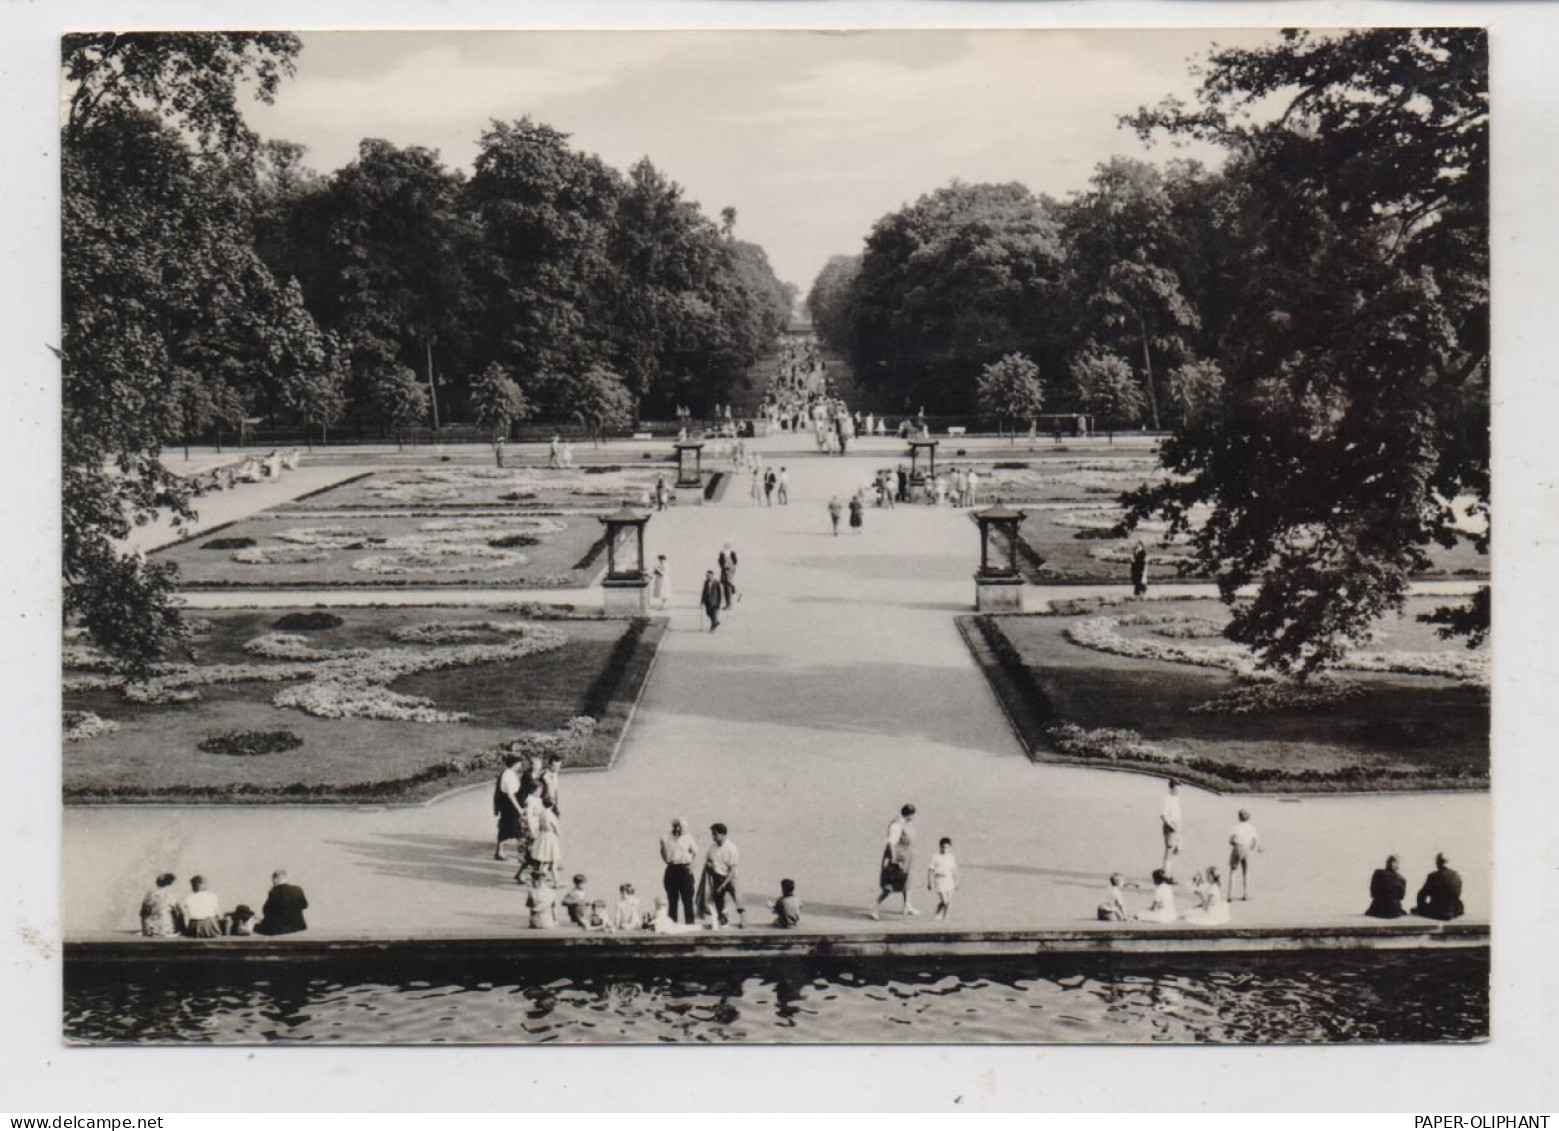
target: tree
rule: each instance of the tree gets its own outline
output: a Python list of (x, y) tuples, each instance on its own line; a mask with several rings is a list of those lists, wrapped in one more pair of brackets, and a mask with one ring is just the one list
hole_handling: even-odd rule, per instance
[(508, 435), (513, 423), (529, 418), (533, 411), (516, 382), (512, 380), (499, 363), (491, 363), (472, 384), (471, 397), (473, 413), (477, 422), (492, 432), (495, 439)]
[(982, 413), (997, 417), (999, 428), (1009, 422), (1015, 443), (1016, 422), (1023, 420), (1034, 421), (1044, 406), (1044, 392), (1037, 365), (1022, 354), (1014, 352), (988, 365), (983, 370), (978, 383), (978, 404)]
[(857, 379), (884, 399), (907, 407), (928, 404), (933, 412), (969, 413), (976, 407), (976, 378), (982, 366), (1012, 352), (1022, 352), (1042, 365), (1062, 368), (1062, 244), (1052, 207), (1019, 184), (967, 184), (955, 182), (878, 221), (868, 237), (858, 273), (850, 287), (850, 359)]
[(848, 354), (854, 318), (853, 302), (855, 285), (861, 269), (862, 256), (835, 255), (829, 259), (817, 276), (807, 296), (806, 307), (818, 336), (827, 348), (841, 354)]
[(1190, 425), (1199, 412), (1217, 405), (1223, 391), (1224, 379), (1216, 361), (1203, 360), (1184, 363), (1170, 372), (1168, 380), (1168, 389), (1171, 399), (1179, 407), (1182, 426)]
[(585, 428), (597, 447), (608, 430), (626, 428), (633, 422), (634, 400), (633, 395), (619, 376), (603, 366), (593, 366), (568, 381), (569, 398), (572, 405), (572, 416)]
[(398, 447), (404, 448), (404, 434), (406, 429), (420, 425), (426, 421), (429, 408), (428, 393), (414, 372), (407, 367), (397, 364), (378, 374), (372, 387), (374, 404), (380, 420), (395, 432)]
[(1143, 395), (1127, 363), (1117, 355), (1091, 352), (1080, 356), (1072, 363), (1071, 374), (1086, 412), (1103, 420), (1112, 443), (1114, 430), (1118, 427), (1127, 427), (1141, 420)]
[(265, 385), (263, 360), (252, 335), (218, 357), (210, 351), (225, 318), (264, 307), (262, 290), (271, 281), (252, 250), (241, 180), (234, 175), (252, 155), (255, 143), (238, 107), (237, 86), (247, 80), (260, 100), (269, 101), (300, 47), (295, 36), (269, 33), (96, 33), (63, 37), (62, 63), (69, 100), (62, 135), (62, 491), (64, 614), (86, 628), (96, 644), (134, 669), (146, 669), (181, 632), (172, 569), (124, 552), (117, 542), (161, 510), (182, 521), (193, 517), (191, 484), (167, 471), (160, 458), (164, 441), (232, 410), (234, 401)]
[[(1130, 499), (1132, 519), (1163, 512), (1183, 531), (1193, 505), (1211, 512), (1193, 533), (1196, 557), (1216, 576), (1225, 601), (1253, 585), (1255, 598), (1235, 605), (1228, 635), (1252, 647), (1260, 663), (1303, 677), (1333, 662), (1386, 612), (1402, 607), (1412, 575), (1428, 566), (1427, 546), (1457, 542), (1455, 500), (1469, 495), (1486, 511), (1488, 500), (1488, 106), (1486, 33), (1473, 28), (1387, 29), (1325, 35), (1291, 30), (1272, 46), (1215, 52), (1206, 64), (1197, 109), (1171, 102), (1132, 119), (1139, 131), (1196, 137), (1229, 147), (1226, 171), (1239, 203), (1235, 241), (1241, 282), (1216, 358), (1225, 377), (1224, 395), (1165, 443), (1162, 457), (1173, 478)], [(1486, 599), (1444, 618), (1447, 626), (1481, 634), (1488, 606)]]
[(1076, 333), (1122, 354), (1137, 356), (1152, 429), (1161, 427), (1154, 357), (1174, 360), (1188, 352), (1183, 335), (1200, 327), (1200, 318), (1182, 291), (1180, 279), (1173, 265), (1179, 236), (1174, 220), (1173, 201), (1162, 173), (1144, 162), (1117, 156), (1101, 164), (1091, 179), (1091, 190), (1061, 207), (1067, 250), (1069, 288), (1078, 311)]

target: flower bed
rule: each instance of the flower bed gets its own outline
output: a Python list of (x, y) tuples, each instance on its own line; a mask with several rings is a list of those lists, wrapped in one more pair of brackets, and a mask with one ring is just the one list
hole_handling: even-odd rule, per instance
[[(76, 800), (151, 799), (324, 801), (425, 796), (459, 784), (471, 766), (497, 764), (485, 755), (517, 740), (547, 751), (568, 743), (570, 766), (607, 765), (663, 632), (663, 623), (610, 620), (595, 614), (536, 623), (487, 609), (393, 607), (332, 609), (343, 623), (305, 635), (271, 631), (280, 614), (271, 610), (237, 610), (212, 614), (213, 634), (200, 645), (198, 661), (160, 663), (147, 681), (129, 682), (117, 671), (78, 672), (67, 681), (68, 725), (97, 719), (103, 725), (66, 745), (64, 759), (67, 795)], [(198, 747), (217, 734), (291, 731), (304, 743), (284, 758), (211, 757)], [(585, 732), (569, 722), (588, 715), (597, 721)], [(524, 612), (559, 616), (558, 608), (529, 606)]]
[(512, 514), (474, 516), (364, 516), (340, 523), (265, 515), (239, 522), (240, 532), (257, 544), (228, 554), (208, 554), (187, 546), (173, 547), (157, 555), (178, 565), (182, 582), (187, 588), (424, 585), (516, 585), (540, 587), (588, 583), (588, 571), (578, 564), (600, 538), (601, 527), (594, 517)]
[(276, 731), (237, 731), (218, 734), (200, 743), (197, 748), (202, 752), (241, 757), (256, 757), (293, 750), (303, 745), (303, 741), (290, 731), (280, 730)]
[(659, 469), (600, 464), (559, 470), (533, 466), (498, 467), (463, 465), (442, 465), (375, 472), (312, 497), (306, 509), (341, 509), (427, 507), (458, 508), (516, 504), (599, 506), (628, 500), (643, 502), (652, 494)]
[(1188, 614), (1169, 601), (1073, 602), (1072, 615), (1009, 615), (971, 618), (970, 644), (1032, 754), (1040, 760), (1078, 761), (1146, 772), (1172, 771), (1215, 788), (1282, 791), (1483, 787), (1488, 773), (1489, 701), (1479, 670), (1486, 670), (1486, 656), (1450, 644), (1441, 652), (1422, 654), (1433, 632), (1414, 618), (1438, 601), (1413, 598), (1404, 617), (1390, 624), (1395, 652), (1361, 650), (1349, 676), (1321, 675), (1301, 685), (1257, 672), (1234, 644), (1201, 644), (1158, 636), (1161, 631), (1210, 631), (1222, 606), (1208, 599)]
[(63, 741), (67, 743), (85, 742), (111, 734), (119, 730), (119, 724), (111, 720), (106, 720), (91, 712), (66, 710), (63, 714)]

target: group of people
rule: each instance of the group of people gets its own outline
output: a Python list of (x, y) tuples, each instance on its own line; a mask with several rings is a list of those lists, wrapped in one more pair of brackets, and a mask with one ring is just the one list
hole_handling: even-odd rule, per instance
[[(863, 491), (859, 490), (850, 496), (848, 503), (849, 525), (853, 533), (860, 534), (863, 528), (865, 504), (863, 498)], [(840, 522), (846, 508), (835, 494), (826, 506), (834, 537), (839, 535)]]
[(533, 754), (528, 761), (517, 753), (509, 752), (503, 756), (504, 768), (496, 780), (492, 801), (497, 823), (497, 837), (494, 849), (494, 859), (502, 862), (504, 844), (516, 843), (519, 866), (514, 877), (517, 883), (533, 887), (543, 883), (556, 888), (559, 879), (562, 857), (560, 805), (560, 774), (563, 758), (556, 754), (544, 758), (541, 754)]
[[(1434, 870), (1427, 875), (1417, 894), (1413, 914), (1441, 921), (1449, 921), (1460, 917), (1466, 912), (1462, 901), (1462, 878), (1451, 866), (1446, 853), (1437, 853)], [(1394, 919), (1410, 914), (1403, 907), (1407, 889), (1406, 879), (1402, 876), (1399, 856), (1390, 855), (1383, 867), (1372, 874), (1369, 891), (1371, 902), (1365, 914), (1374, 918)]]
[(707, 570), (701, 587), (700, 603), (704, 616), (708, 619), (711, 633), (718, 629), (720, 612), (731, 610), (734, 603), (742, 598), (735, 582), (738, 565), (738, 555), (730, 543), (726, 543), (717, 557), (717, 570)]
[[(547, 468), (554, 470), (572, 468), (574, 464), (573, 448), (571, 442), (561, 438), (558, 434), (554, 434), (549, 443)], [(502, 466), (500, 455), (500, 466)]]
[(220, 896), (210, 888), (203, 875), (191, 876), (188, 894), (181, 896), (174, 888), (178, 878), (172, 873), (161, 874), (143, 898), (140, 910), (142, 936), (157, 938), (183, 937), (205, 939), (233, 936), (278, 936), (296, 933), (308, 929), (303, 913), (309, 906), (303, 889), (291, 883), (284, 869), (272, 873), (271, 886), (259, 916), (247, 904), (239, 904), (228, 911), (223, 911)]
[(783, 465), (777, 471), (771, 467), (765, 467), (761, 456), (757, 456), (751, 467), (749, 494), (755, 506), (789, 505), (789, 482), (788, 469)]
[[(902, 897), (902, 912), (907, 917), (921, 913), (913, 906), (910, 891), (914, 875), (915, 816), (917, 811), (915, 804), (906, 803), (889, 824), (878, 870), (879, 895), (869, 917), (879, 921), (884, 903), (896, 894)], [(938, 843), (938, 849), (929, 862), (926, 875), (927, 890), (935, 896), (937, 904), (934, 914), (938, 921), (949, 919), (959, 879), (957, 862), (952, 850), (953, 841), (944, 836)]]

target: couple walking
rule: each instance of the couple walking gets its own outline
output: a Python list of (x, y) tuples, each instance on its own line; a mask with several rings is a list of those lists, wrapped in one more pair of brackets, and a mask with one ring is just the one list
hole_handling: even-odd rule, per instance
[(709, 619), (711, 633), (719, 627), (719, 612), (732, 608), (733, 600), (740, 600), (741, 595), (736, 586), (735, 579), (738, 563), (738, 554), (728, 542), (721, 551), (717, 560), (718, 578), (714, 570), (708, 570), (701, 589), (700, 602), (705, 616)]

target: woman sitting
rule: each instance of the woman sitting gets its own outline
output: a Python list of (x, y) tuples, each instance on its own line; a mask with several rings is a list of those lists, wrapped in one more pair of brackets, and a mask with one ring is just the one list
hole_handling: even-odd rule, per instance
[(1198, 905), (1185, 914), (1184, 921), (1198, 925), (1224, 925), (1230, 923), (1230, 909), (1222, 891), (1221, 877), (1216, 867), (1210, 866), (1193, 877), (1193, 893)]

